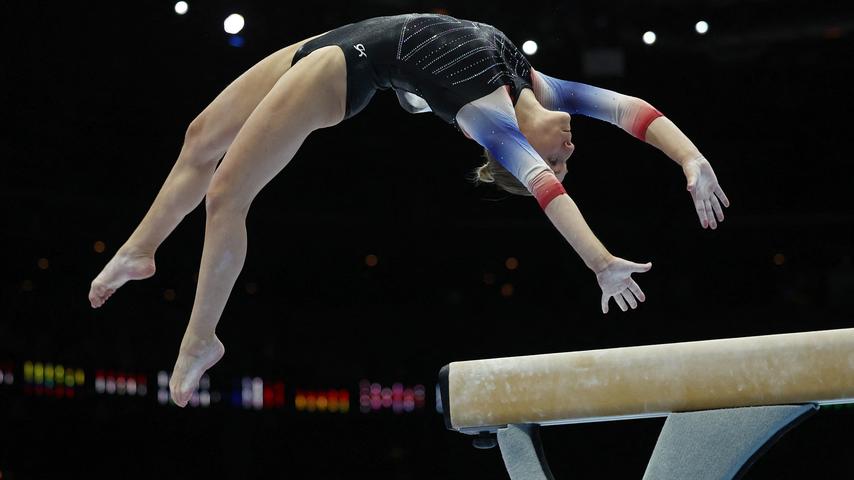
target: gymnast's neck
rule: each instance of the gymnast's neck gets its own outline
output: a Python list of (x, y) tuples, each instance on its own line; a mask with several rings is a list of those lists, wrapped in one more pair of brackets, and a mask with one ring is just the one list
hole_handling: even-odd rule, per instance
[(523, 135), (527, 136), (527, 132), (535, 131), (537, 123), (542, 117), (542, 115), (546, 110), (539, 102), (531, 89), (526, 88), (522, 89), (514, 108), (519, 128)]

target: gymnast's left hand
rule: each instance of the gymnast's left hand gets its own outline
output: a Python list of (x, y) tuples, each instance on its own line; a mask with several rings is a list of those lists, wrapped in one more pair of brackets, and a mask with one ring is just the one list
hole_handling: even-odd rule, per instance
[(710, 163), (704, 157), (700, 156), (683, 164), (682, 168), (687, 180), (687, 189), (691, 195), (702, 227), (716, 229), (717, 223), (725, 220), (721, 202), (724, 207), (729, 207), (730, 202), (720, 186)]
[(597, 280), (602, 291), (601, 306), (604, 314), (608, 313), (608, 304), (612, 296), (622, 311), (627, 311), (629, 307), (633, 309), (637, 308), (639, 302), (645, 301), (645, 295), (638, 285), (631, 277), (631, 273), (641, 273), (650, 271), (652, 263), (640, 264), (628, 261), (614, 256), (604, 269), (596, 273)]

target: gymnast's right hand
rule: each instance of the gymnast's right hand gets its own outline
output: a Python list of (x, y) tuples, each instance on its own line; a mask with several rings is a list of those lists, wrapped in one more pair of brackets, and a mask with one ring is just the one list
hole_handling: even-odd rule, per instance
[(627, 311), (629, 306), (634, 310), (639, 302), (645, 301), (645, 296), (639, 286), (631, 277), (631, 273), (640, 273), (649, 271), (652, 266), (651, 262), (644, 264), (634, 263), (618, 257), (614, 257), (603, 270), (596, 272), (597, 280), (602, 291), (601, 304), (603, 313), (608, 313), (608, 304), (612, 296), (623, 312)]

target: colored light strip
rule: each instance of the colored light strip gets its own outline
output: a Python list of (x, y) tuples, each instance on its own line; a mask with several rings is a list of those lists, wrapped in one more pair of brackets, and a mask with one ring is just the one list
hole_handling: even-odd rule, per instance
[(397, 414), (413, 412), (424, 408), (426, 401), (426, 392), (424, 386), (419, 384), (412, 387), (406, 387), (400, 382), (396, 382), (390, 387), (384, 387), (378, 382), (371, 383), (367, 380), (362, 380), (359, 385), (359, 400), (360, 412), (365, 413), (377, 412), (386, 409), (390, 409)]

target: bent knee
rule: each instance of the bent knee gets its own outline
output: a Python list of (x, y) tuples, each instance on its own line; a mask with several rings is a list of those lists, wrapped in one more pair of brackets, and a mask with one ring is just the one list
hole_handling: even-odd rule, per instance
[(206, 194), (205, 201), (206, 211), (209, 216), (213, 215), (232, 214), (241, 215), (245, 216), (248, 212), (252, 199), (248, 196), (244, 194), (234, 185), (224, 180), (219, 180), (215, 177), (208, 189)]
[(185, 132), (181, 156), (183, 160), (197, 166), (208, 166), (211, 164), (216, 164), (225, 152), (226, 146), (222, 145), (224, 143), (215, 132), (211, 125), (207, 114), (203, 111), (189, 124)]

